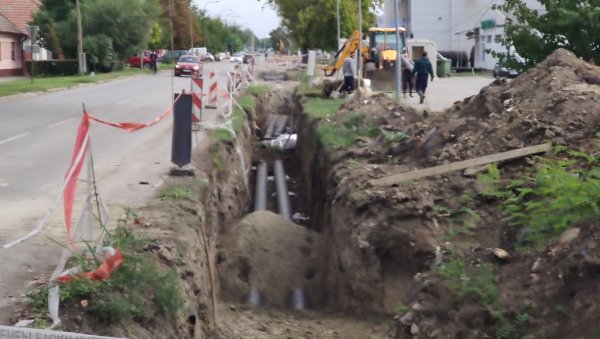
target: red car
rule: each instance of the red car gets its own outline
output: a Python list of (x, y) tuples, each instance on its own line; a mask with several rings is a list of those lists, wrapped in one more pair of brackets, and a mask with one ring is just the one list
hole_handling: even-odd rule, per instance
[[(141, 64), (141, 57), (138, 55), (136, 55), (131, 57), (126, 61), (127, 65), (131, 67), (135, 67), (139, 68)], [(144, 51), (143, 56), (143, 67), (148, 68), (150, 67), (151, 61), (150, 54), (151, 56), (151, 51)]]
[(184, 55), (179, 58), (176, 64), (174, 74), (176, 76), (186, 75), (201, 76), (203, 69), (203, 63), (199, 57), (194, 55)]

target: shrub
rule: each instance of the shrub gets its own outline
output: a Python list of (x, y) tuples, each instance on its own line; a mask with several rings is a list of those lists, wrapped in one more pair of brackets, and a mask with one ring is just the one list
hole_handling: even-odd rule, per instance
[(26, 66), (29, 73), (31, 73), (32, 63), (34, 66), (34, 74), (37, 76), (45, 75), (48, 76), (67, 76), (74, 75), (78, 74), (78, 64), (77, 60), (73, 59), (67, 59), (63, 60), (45, 60), (32, 62), (31, 60), (26, 61)]

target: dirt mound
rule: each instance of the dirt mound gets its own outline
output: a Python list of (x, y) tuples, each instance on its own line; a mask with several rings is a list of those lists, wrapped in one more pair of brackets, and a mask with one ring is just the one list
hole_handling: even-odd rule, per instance
[(248, 215), (223, 235), (218, 256), (222, 299), (234, 302), (244, 302), (252, 290), (259, 291), (264, 305), (284, 308), (290, 306), (290, 295), (294, 289), (303, 288), (311, 308), (323, 307), (323, 297), (322, 280), (324, 275), (323, 264), (323, 246), (321, 235), (291, 222), (278, 215), (268, 211), (259, 211)]
[(481, 94), (456, 105), (453, 109), (463, 121), (453, 129), (454, 141), (442, 149), (439, 155), (440, 160), (457, 160), (538, 144), (549, 141), (575, 148), (585, 144), (589, 138), (593, 138), (600, 125), (600, 118), (597, 108), (600, 97), (600, 69), (575, 57), (572, 53), (559, 48), (544, 61), (511, 82), (497, 81), (491, 86), (483, 90)]
[[(497, 80), (479, 94), (456, 103), (451, 109), (434, 116), (422, 116), (411, 109), (398, 105), (383, 94), (346, 103), (338, 115), (329, 119), (344, 125), (352, 114), (361, 113), (363, 124), (375, 123), (379, 131), (375, 137), (357, 137), (353, 148), (339, 150), (330, 171), (328, 191), (331, 207), (323, 219), (324, 224), (330, 225), (328, 289), (333, 292), (329, 302), (342, 308), (389, 312), (403, 301), (411, 311), (402, 322), (398, 337), (474, 338), (505, 333), (520, 333), (519, 328), (550, 337), (590, 337), (598, 334), (595, 310), (596, 297), (591, 291), (593, 281), (597, 280), (595, 272), (597, 231), (582, 226), (581, 243), (563, 247), (561, 255), (550, 256), (542, 251), (519, 252), (514, 249), (515, 230), (508, 226), (494, 199), (480, 195), (482, 183), (473, 175), (454, 172), (389, 187), (372, 187), (368, 181), (395, 173), (428, 167), (548, 142), (595, 154), (600, 121), (600, 68), (580, 60), (567, 50), (557, 50), (543, 62), (514, 80)], [(468, 266), (487, 267), (498, 276), (499, 304), (504, 311), (502, 318), (481, 306), (476, 297), (468, 295), (460, 301), (451, 298), (452, 294), (435, 270), (448, 247), (464, 256)], [(523, 176), (535, 161), (526, 157), (501, 163), (502, 180), (509, 181)], [(514, 256), (509, 263), (500, 263), (489, 251), (497, 246), (507, 250)], [(532, 267), (538, 258), (544, 274), (531, 279)], [(590, 325), (590, 330), (577, 328), (576, 318)], [(538, 308), (529, 312), (528, 302)]]
[(404, 164), (413, 168), (432, 166), (454, 161), (462, 160), (542, 143), (547, 141), (575, 148), (585, 148), (590, 138), (594, 138), (600, 124), (600, 117), (597, 113), (597, 106), (600, 99), (600, 69), (577, 58), (570, 52), (559, 49), (537, 66), (512, 81), (498, 79), (478, 95), (456, 103), (452, 108), (440, 114), (423, 118), (413, 110), (396, 104), (383, 94), (357, 101), (343, 107), (342, 113), (361, 111), (368, 117), (376, 117), (382, 129), (389, 133), (402, 133), (405, 137), (388, 140), (380, 137), (366, 152), (352, 151), (372, 162), (382, 162), (387, 159), (396, 164)]

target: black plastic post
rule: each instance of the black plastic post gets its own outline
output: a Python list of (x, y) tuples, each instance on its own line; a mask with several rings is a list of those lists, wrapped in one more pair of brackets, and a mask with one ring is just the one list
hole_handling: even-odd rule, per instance
[[(174, 114), (171, 163), (181, 167), (191, 162), (192, 136), (192, 98), (191, 94), (183, 93), (179, 99), (175, 102), (173, 110)], [(179, 94), (175, 94), (176, 99)]]

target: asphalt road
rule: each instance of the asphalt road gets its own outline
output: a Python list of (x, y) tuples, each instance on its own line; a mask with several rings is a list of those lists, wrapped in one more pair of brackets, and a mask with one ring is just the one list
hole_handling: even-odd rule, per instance
[[(21, 95), (0, 100), (0, 246), (28, 233), (45, 214), (61, 191), (64, 176), (71, 159), (76, 132), (82, 116), (82, 104), (92, 116), (111, 122), (149, 122), (170, 106), (174, 93), (190, 90), (191, 82), (189, 77), (172, 77), (170, 71), (163, 71), (156, 75), (145, 75), (119, 79), (100, 84), (87, 84), (76, 88), (46, 93)], [(162, 181), (161, 177), (171, 168), (170, 158), (172, 117), (169, 116), (157, 125), (132, 133), (93, 122), (90, 128), (90, 138), (99, 192), (109, 206), (126, 206), (133, 207), (153, 194)], [(0, 324), (7, 324), (10, 316), (6, 311), (20, 302), (20, 296), (32, 281), (42, 274), (50, 272), (56, 264), (61, 249), (49, 240), (48, 235), (60, 240), (65, 240), (64, 220), (61, 201), (48, 222), (42, 234), (10, 249), (0, 248), (0, 309)], [(229, 62), (205, 63), (205, 70), (223, 71), (232, 67)], [(143, 186), (140, 182), (150, 183)], [(85, 169), (80, 177), (84, 177)]]

